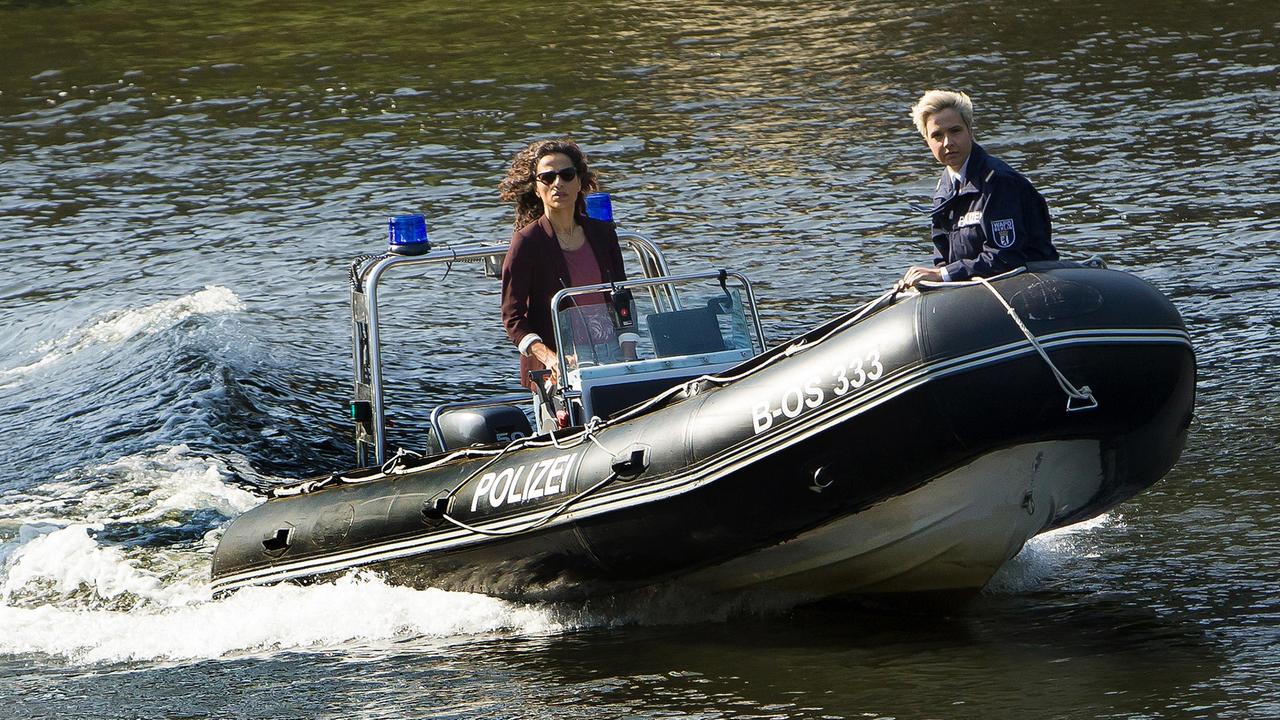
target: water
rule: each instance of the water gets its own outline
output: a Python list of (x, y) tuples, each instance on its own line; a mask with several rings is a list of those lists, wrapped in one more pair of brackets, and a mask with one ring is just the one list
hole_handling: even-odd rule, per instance
[[(761, 717), (1257, 718), (1279, 716), (1280, 634), (1276, 350), (1280, 327), (1280, 148), (1272, 128), (1280, 63), (1274, 7), (1268, 2), (957, 2), (938, 7), (896, 2), (579, 3), (550, 7), (527, 2), (225, 3), (35, 2), (0, 3), (0, 391), (0, 693), (10, 717)], [(318, 587), (257, 588), (213, 602), (204, 583), (220, 527), (259, 501), (265, 484), (344, 466), (354, 455), (344, 411), (350, 376), (345, 274), (351, 256), (381, 249), (386, 216), (422, 211), (436, 243), (506, 239), (511, 219), (495, 190), (510, 155), (530, 139), (570, 133), (587, 147), (624, 225), (662, 240), (679, 270), (728, 265), (754, 278), (772, 338), (783, 338), (877, 294), (927, 251), (920, 213), (937, 173), (906, 112), (919, 91), (937, 84), (967, 89), (976, 97), (979, 142), (1029, 175), (1048, 198), (1064, 256), (1097, 255), (1158, 285), (1182, 310), (1200, 355), (1197, 419), (1182, 462), (1152, 490), (1101, 519), (1035, 540), (969, 606), (901, 609), (848, 601), (790, 609), (763, 597), (695, 598), (658, 591), (577, 606), (515, 605), (475, 595), (400, 589), (363, 574)], [(513, 387), (514, 354), (502, 347), (494, 284), (459, 266), (428, 297), (398, 285), (390, 324), (406, 345), (390, 355), (393, 400), (407, 417), (414, 404)]]

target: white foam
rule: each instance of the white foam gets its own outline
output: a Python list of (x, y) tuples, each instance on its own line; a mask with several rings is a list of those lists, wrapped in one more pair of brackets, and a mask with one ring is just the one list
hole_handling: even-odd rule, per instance
[(0, 654), (45, 653), (84, 663), (206, 659), (251, 653), (324, 648), (356, 642), (428, 637), (448, 641), (490, 633), (545, 634), (563, 629), (551, 610), (515, 604), (480, 595), (389, 586), (374, 576), (350, 576), (332, 583), (304, 587), (288, 585), (244, 589), (224, 600), (210, 601), (154, 612), (70, 609), (47, 605), (28, 609), (0, 605)]
[(186, 445), (160, 447), (150, 452), (124, 457), (106, 464), (62, 473), (50, 482), (26, 493), (9, 495), (0, 506), (0, 518), (26, 523), (50, 522), (64, 525), (70, 522), (152, 522), (189, 510), (213, 509), (228, 517), (239, 515), (261, 502), (262, 498), (225, 482), (231, 473), (224, 459), (193, 454)]
[(16, 547), (4, 553), (5, 566), (0, 583), (0, 598), (7, 603), (29, 596), (70, 598), (76, 595), (79, 603), (93, 605), (108, 604), (126, 595), (141, 598), (164, 599), (160, 578), (151, 573), (141, 571), (124, 558), (119, 549), (100, 547), (90, 536), (88, 531), (102, 528), (86, 525), (73, 525), (63, 528), (25, 525), (20, 529)]
[(988, 593), (999, 594), (1025, 593), (1042, 587), (1048, 579), (1063, 576), (1073, 562), (1082, 558), (1096, 557), (1099, 553), (1097, 535), (1099, 530), (1115, 527), (1123, 527), (1123, 516), (1114, 511), (1079, 523), (1038, 535), (1027, 542), (1019, 553), (999, 570), (983, 590)]
[(137, 524), (140, 533), (156, 532), (190, 523), (194, 512), (213, 509), (226, 518), (238, 515), (260, 503), (262, 498), (226, 482), (230, 473), (223, 460), (194, 454), (185, 445), (161, 448), (94, 467), (63, 473), (51, 482), (24, 493), (10, 493), (0, 505), (0, 537), (9, 536), (0, 546), (0, 601), (12, 605), (34, 606), (41, 603), (95, 609), (167, 608), (207, 599), (208, 559), (220, 531), (212, 530), (199, 539), (179, 546), (124, 548), (101, 544), (93, 537), (111, 524), (115, 529)]
[[(149, 335), (167, 330), (193, 315), (213, 315), (240, 312), (245, 306), (231, 289), (220, 286), (207, 286), (200, 291), (174, 299), (161, 301), (145, 307), (114, 312), (85, 327), (72, 330), (60, 338), (38, 344), (34, 351), (43, 354), (38, 360), (27, 365), (0, 371), (0, 378), (26, 376), (37, 370), (83, 350), (95, 346), (121, 343), (137, 335)], [(11, 387), (17, 381), (11, 381), (0, 387)]]
[(10, 493), (0, 508), (0, 592), (0, 654), (44, 653), (82, 662), (190, 660), (256, 652), (333, 646), (357, 641), (425, 637), (446, 640), (495, 632), (546, 633), (563, 627), (554, 610), (508, 603), (487, 596), (389, 586), (374, 575), (350, 576), (336, 582), (305, 587), (289, 585), (245, 589), (221, 600), (210, 599), (209, 558), (221, 530), (213, 527), (202, 538), (176, 547), (128, 547), (101, 542), (94, 535), (136, 523), (143, 530), (191, 520), (191, 512), (211, 508), (230, 518), (260, 503), (262, 499), (229, 483), (228, 461), (200, 455), (182, 445), (162, 448), (65, 474), (22, 494)]

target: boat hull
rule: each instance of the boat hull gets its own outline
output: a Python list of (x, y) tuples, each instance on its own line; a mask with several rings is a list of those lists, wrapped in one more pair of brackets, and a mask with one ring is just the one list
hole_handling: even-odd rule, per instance
[[(375, 569), (396, 582), (535, 600), (596, 595), (674, 579), (714, 590), (772, 587), (815, 597), (846, 593), (946, 590), (979, 587), (1034, 534), (1100, 514), (1156, 482), (1177, 461), (1194, 404), (1195, 358), (1176, 309), (1148, 284), (1124, 273), (1055, 264), (993, 283), (1038, 340), (1031, 344), (986, 287), (975, 285), (909, 297), (856, 323), (841, 317), (724, 375), (734, 379), (690, 384), (647, 409), (614, 420), (586, 437), (534, 440), (511, 452), (476, 449), (387, 475), (318, 482), (314, 490), (272, 499), (229, 525), (213, 559), (214, 590), (225, 591), (258, 583), (323, 580), (361, 566)], [(1052, 367), (1077, 386), (1089, 385), (1099, 406), (1072, 411)]]
[(709, 591), (764, 589), (819, 597), (848, 593), (905, 593), (979, 589), (1003, 564), (1019, 552), (1026, 541), (1046, 528), (1063, 507), (1083, 507), (1098, 493), (1104, 480), (1099, 443), (1091, 439), (1028, 444), (993, 452), (899, 496), (891, 497), (861, 512), (834, 520), (784, 542), (690, 574), (682, 581)]

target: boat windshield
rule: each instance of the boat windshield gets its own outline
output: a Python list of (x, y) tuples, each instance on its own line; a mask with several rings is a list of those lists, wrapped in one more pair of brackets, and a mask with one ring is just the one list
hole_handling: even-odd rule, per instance
[(567, 290), (558, 294), (557, 339), (568, 370), (662, 359), (685, 358), (714, 362), (742, 361), (764, 349), (750, 289), (742, 275), (713, 273), (649, 279)]

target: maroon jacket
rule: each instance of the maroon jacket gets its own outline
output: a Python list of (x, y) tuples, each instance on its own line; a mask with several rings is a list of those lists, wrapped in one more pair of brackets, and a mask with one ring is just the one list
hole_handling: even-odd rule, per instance
[[(544, 215), (513, 234), (502, 269), (502, 318), (508, 337), (517, 347), (527, 334), (536, 333), (549, 348), (556, 350), (550, 303), (555, 292), (571, 286), (568, 267), (549, 219)], [(577, 215), (576, 220), (583, 228), (586, 238), (599, 264), (603, 283), (625, 280), (621, 250), (615, 229), (612, 224)], [(545, 368), (535, 357), (521, 355), (519, 380), (522, 386), (530, 387), (529, 372)]]

